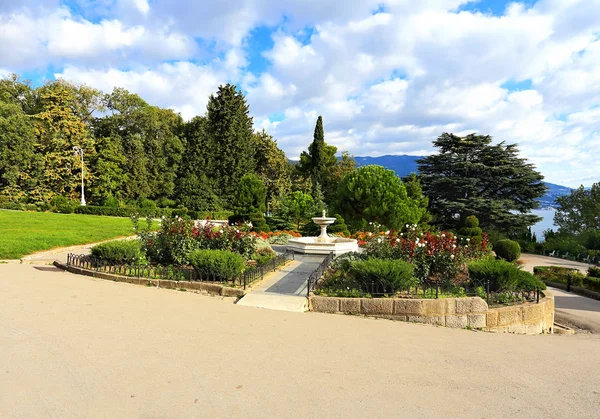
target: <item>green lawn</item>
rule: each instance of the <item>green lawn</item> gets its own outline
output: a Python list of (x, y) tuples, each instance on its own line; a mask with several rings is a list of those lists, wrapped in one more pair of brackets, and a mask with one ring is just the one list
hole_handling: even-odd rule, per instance
[(132, 224), (129, 218), (122, 218), (75, 214), (64, 214), (10, 211), (0, 210), (0, 259), (17, 259), (35, 252), (74, 245), (92, 243), (122, 236), (134, 235)]

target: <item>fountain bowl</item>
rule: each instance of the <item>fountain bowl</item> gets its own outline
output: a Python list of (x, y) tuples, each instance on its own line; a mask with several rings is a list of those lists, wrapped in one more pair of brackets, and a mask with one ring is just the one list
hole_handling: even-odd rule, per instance
[(358, 252), (359, 249), (357, 240), (334, 237), (327, 237), (324, 239), (321, 237), (301, 237), (299, 238), (290, 239), (287, 248), (296, 252), (305, 254), (326, 255), (333, 252), (335, 256), (350, 252)]
[(313, 222), (321, 227), (321, 234), (317, 237), (305, 237), (290, 239), (287, 249), (292, 251), (307, 254), (327, 255), (333, 252), (335, 256), (345, 253), (358, 251), (358, 244), (357, 240), (344, 238), (330, 237), (327, 234), (327, 227), (335, 222), (337, 218), (325, 216), (327, 211), (323, 210), (322, 217), (316, 217), (312, 218)]

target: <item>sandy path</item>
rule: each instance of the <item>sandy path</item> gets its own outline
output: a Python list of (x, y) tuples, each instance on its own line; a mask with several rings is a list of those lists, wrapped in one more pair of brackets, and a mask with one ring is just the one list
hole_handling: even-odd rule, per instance
[(435, 418), (597, 418), (600, 407), (600, 339), (593, 335), (557, 336), (523, 336), (492, 334), (362, 318), (311, 313), (288, 313), (237, 306), (226, 300), (184, 292), (164, 290), (98, 280), (26, 265), (0, 265), (0, 418), (190, 418), (199, 417), (323, 418), (376, 417)]

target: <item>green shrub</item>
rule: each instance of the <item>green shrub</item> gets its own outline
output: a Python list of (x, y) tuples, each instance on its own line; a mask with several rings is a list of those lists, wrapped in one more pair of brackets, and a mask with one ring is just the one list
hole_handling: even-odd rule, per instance
[(319, 226), (315, 223), (311, 221), (307, 223), (300, 229), (302, 236), (307, 237), (312, 237), (317, 236), (319, 235), (321, 230)]
[(52, 198), (50, 202), (51, 205), (56, 212), (67, 214), (70, 214), (74, 212), (76, 208), (80, 206), (80, 202), (70, 200), (63, 196), (57, 195)]
[(345, 223), (345, 222), (344, 218), (340, 215), (339, 214), (335, 214), (336, 221), (328, 228), (328, 232), (335, 234), (336, 233), (340, 233), (346, 236), (350, 236), (350, 232), (348, 227)]
[(256, 261), (258, 266), (264, 265), (273, 259), (277, 257), (277, 254), (270, 248), (261, 248), (256, 250), (256, 252), (252, 255), (251, 259), (255, 261)]
[(91, 254), (96, 258), (109, 263), (116, 264), (145, 264), (145, 255), (141, 248), (141, 244), (139, 240), (118, 240), (99, 244), (91, 248)]
[(571, 268), (552, 266), (539, 266), (534, 268), (534, 273), (536, 277), (543, 281), (556, 283), (567, 284), (569, 275), (571, 278), (571, 284), (575, 286), (582, 286), (585, 276), (577, 270)]
[(513, 262), (519, 259), (521, 252), (521, 250), (518, 242), (509, 239), (505, 239), (497, 242), (494, 248), (497, 256), (509, 262)]
[(350, 264), (349, 274), (352, 275), (354, 280), (364, 289), (369, 291), (371, 284), (382, 286), (389, 290), (390, 294), (402, 290), (406, 290), (414, 286), (418, 283), (418, 279), (413, 276), (414, 267), (410, 263), (400, 260), (378, 259), (373, 258), (362, 261), (356, 261)]
[(269, 243), (275, 245), (285, 245), (289, 243), (289, 241), (292, 237), (291, 235), (287, 234), (277, 234), (279, 235), (271, 236), (268, 240)]
[(121, 202), (118, 198), (110, 196), (111, 197), (106, 198), (103, 203), (102, 206), (104, 207), (113, 208), (117, 208), (121, 207)]
[(275, 217), (265, 217), (265, 220), (271, 231), (284, 230), (290, 230), (294, 228), (293, 224), (291, 223), (287, 220), (281, 218)]
[(166, 198), (167, 197), (162, 197), (156, 200), (156, 204), (158, 207), (165, 208), (175, 208), (176, 204), (176, 202), (174, 200)]
[(479, 221), (477, 217), (472, 215), (465, 218), (461, 227), (458, 232), (459, 236), (467, 238), (480, 237), (482, 236), (482, 230), (479, 226)]
[(473, 281), (480, 284), (485, 284), (489, 279), (490, 283), (490, 292), (499, 292), (532, 291), (536, 289), (545, 289), (545, 284), (535, 277), (530, 273), (522, 270), (517, 266), (512, 263), (502, 260), (488, 259), (471, 262), (468, 266), (469, 278)]
[(588, 289), (596, 292), (600, 292), (600, 278), (588, 276), (589, 277), (584, 278), (583, 281), (583, 286)]
[(23, 209), (23, 205), (18, 203), (12, 202), (6, 202), (0, 204), (0, 209), (13, 210), (22, 211)]
[(192, 265), (201, 278), (206, 278), (210, 280), (223, 281), (232, 281), (239, 277), (243, 272), (245, 268), (245, 263), (244, 259), (240, 254), (222, 250), (194, 250), (189, 255), (189, 259)]
[(600, 267), (589, 267), (588, 272), (588, 276), (593, 277), (600, 278)]
[(157, 209), (158, 207), (156, 203), (156, 202), (146, 198), (140, 198), (137, 203), (138, 208), (144, 210), (152, 211)]
[(33, 204), (25, 204), (24, 206), (24, 210), (29, 211), (38, 211), (38, 209), (37, 205)]
[(115, 208), (111, 207), (97, 206), (91, 206), (80, 206), (75, 209), (75, 213), (80, 214), (97, 215), (102, 216), (125, 217), (130, 217), (132, 214), (137, 212), (137, 210), (132, 208), (126, 207)]
[(249, 219), (252, 224), (252, 230), (256, 232), (269, 232), (271, 231), (268, 225), (267, 224), (263, 214), (261, 213), (253, 213), (252, 215), (251, 213)]

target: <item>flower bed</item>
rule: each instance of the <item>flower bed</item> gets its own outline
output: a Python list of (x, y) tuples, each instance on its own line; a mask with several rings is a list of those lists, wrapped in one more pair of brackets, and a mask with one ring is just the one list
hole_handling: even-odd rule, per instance
[[(545, 288), (543, 284), (516, 266), (507, 262), (495, 261), (491, 258), (487, 237), (460, 239), (448, 232), (437, 233), (422, 232), (415, 226), (408, 226), (405, 232), (367, 233), (363, 252), (343, 255), (335, 259), (314, 291), (315, 295), (358, 298), (400, 297), (405, 298), (430, 298), (434, 299), (473, 296), (478, 296), (493, 304), (505, 305), (538, 300), (540, 290)], [(473, 264), (472, 273), (468, 267)], [(483, 268), (484, 275), (479, 275)]]

